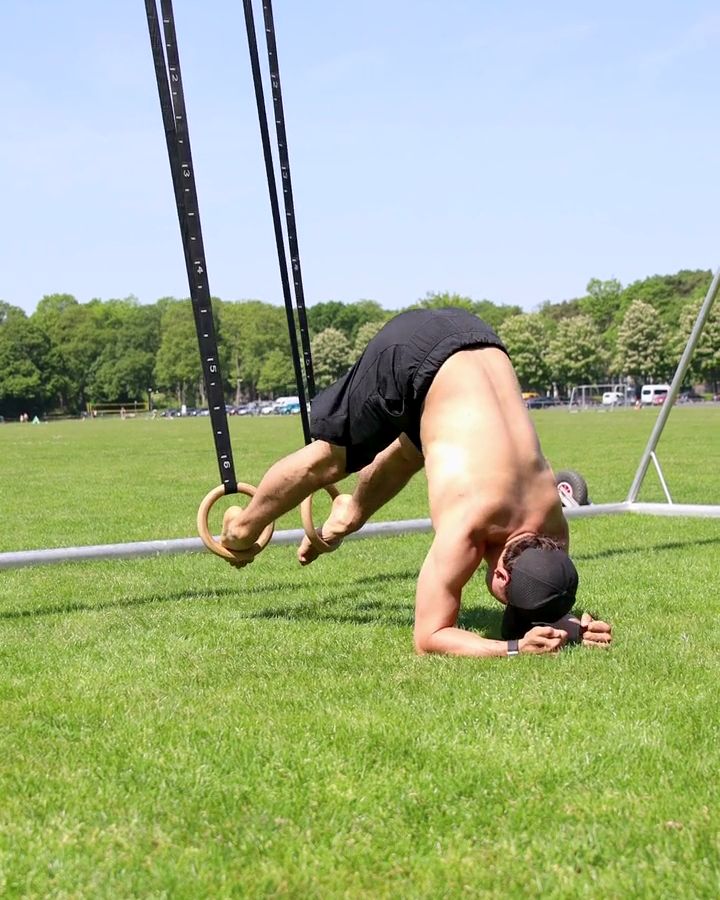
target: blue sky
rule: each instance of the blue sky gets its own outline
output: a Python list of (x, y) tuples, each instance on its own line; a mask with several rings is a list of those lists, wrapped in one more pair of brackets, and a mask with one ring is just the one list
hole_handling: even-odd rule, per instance
[[(388, 308), (404, 306), (431, 291), (447, 290), (531, 309), (543, 301), (581, 296), (590, 277), (631, 280), (685, 268), (716, 268), (720, 252), (717, 236), (720, 66), (720, 12), (711, 1), (508, 2), (480, 0), (330, 2), (326, 0), (274, 0), (306, 301), (375, 299)], [(31, 311), (45, 293), (69, 292), (82, 301), (135, 294), (144, 302), (188, 293), (142, 1), (131, 0), (6, 0), (2, 5), (3, 52), (0, 58), (0, 155), (3, 177), (0, 298)], [(211, 291), (224, 299), (257, 298), (282, 303), (240, 0), (174, 0)]]

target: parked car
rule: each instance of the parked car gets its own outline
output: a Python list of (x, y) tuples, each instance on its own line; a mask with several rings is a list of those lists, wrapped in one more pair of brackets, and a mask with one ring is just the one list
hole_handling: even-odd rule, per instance
[(625, 405), (625, 396), (619, 391), (607, 391), (603, 393), (601, 403), (605, 406)]
[(704, 397), (696, 392), (694, 389), (683, 390), (679, 395), (677, 402), (680, 403), (689, 403), (702, 402), (704, 401)]
[(558, 401), (554, 398), (550, 397), (534, 397), (526, 400), (526, 405), (528, 409), (542, 409), (552, 407), (558, 405)]

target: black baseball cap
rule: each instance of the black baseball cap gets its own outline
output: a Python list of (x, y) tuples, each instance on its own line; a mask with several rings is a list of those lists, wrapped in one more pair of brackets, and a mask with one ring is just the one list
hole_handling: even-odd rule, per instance
[(575, 565), (565, 551), (558, 549), (529, 548), (520, 553), (514, 562), (506, 594), (508, 602), (503, 616), (501, 633), (504, 640), (521, 638), (534, 625), (553, 623), (569, 613), (575, 602), (579, 579)]

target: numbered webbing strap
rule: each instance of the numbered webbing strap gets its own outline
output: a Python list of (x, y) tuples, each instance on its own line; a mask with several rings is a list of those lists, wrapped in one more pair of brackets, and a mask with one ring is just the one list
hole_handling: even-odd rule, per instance
[(161, 6), (167, 65), (157, 13), (156, 0), (145, 0), (146, 12), (175, 197), (203, 374), (221, 481), (227, 494), (236, 492), (237, 484), (234, 468), (224, 394), (201, 227), (198, 200), (192, 158), (172, 6), (171, 0), (161, 0)]
[(309, 394), (311, 398), (315, 395), (315, 385), (300, 259), (290, 165), (275, 31), (271, 0), (263, 0), (263, 10), (271, 90), (275, 120), (278, 155), (279, 160), (289, 249), (302, 349)]
[[(297, 326), (289, 275), (273, 159), (255, 28), (252, 0), (243, 0), (246, 28), (255, 95), (270, 202), (283, 297), (286, 314), (293, 366), (300, 406), (300, 412), (305, 444), (311, 441), (305, 385), (297, 338)], [(303, 344), (306, 374), (310, 373), (308, 380), (308, 395), (311, 399), (315, 391), (312, 377), (312, 366), (308, 341), (307, 347)], [(298, 258), (297, 263), (295, 282), (296, 298), (302, 298), (302, 287)], [(307, 324), (303, 304), (301, 317), (301, 335), (303, 324), (307, 334)], [(288, 246), (293, 254), (293, 244), (289, 239)], [(297, 284), (300, 277), (300, 294), (297, 293)]]
[(295, 317), (284, 240), (269, 132), (252, 6), (252, 0), (244, 0), (244, 9), (250, 58), (266, 173), (283, 297), (291, 349), (293, 367), (297, 388), (304, 439), (306, 444), (311, 441), (306, 391), (298, 345)]

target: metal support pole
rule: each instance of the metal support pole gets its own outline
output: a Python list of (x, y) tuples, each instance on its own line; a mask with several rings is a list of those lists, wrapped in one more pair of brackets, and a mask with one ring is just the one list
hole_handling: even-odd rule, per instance
[(650, 462), (671, 411), (689, 363), (720, 286), (720, 268), (715, 274), (702, 305), (685, 348), (674, 375), (669, 392), (663, 404), (644, 452), (626, 499), (630, 503), (635, 502), (638, 495)]

